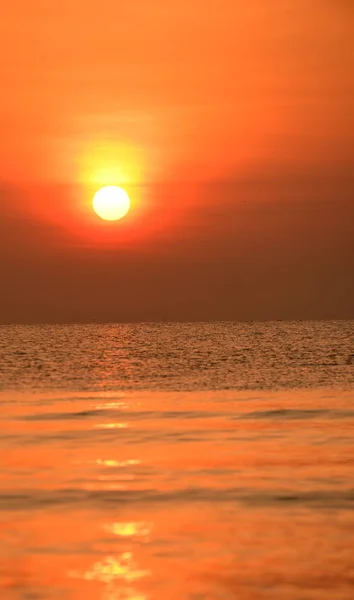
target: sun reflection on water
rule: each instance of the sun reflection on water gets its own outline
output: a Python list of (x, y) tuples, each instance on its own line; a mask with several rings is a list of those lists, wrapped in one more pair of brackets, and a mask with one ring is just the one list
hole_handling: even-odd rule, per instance
[(145, 600), (147, 596), (126, 585), (136, 582), (150, 575), (150, 571), (141, 569), (137, 565), (131, 552), (125, 552), (118, 556), (106, 556), (103, 560), (95, 562), (90, 569), (81, 574), (77, 572), (70, 572), (69, 576), (73, 578), (82, 578), (87, 581), (96, 581), (107, 585), (101, 597), (102, 600)]
[(119, 461), (108, 459), (110, 460), (97, 459), (95, 462), (97, 465), (107, 467), (124, 467), (137, 465), (141, 464), (141, 461), (137, 459), (131, 459), (124, 461)]
[(149, 575), (149, 571), (139, 569), (134, 560), (131, 552), (125, 552), (118, 557), (108, 556), (102, 561), (99, 561), (94, 564), (91, 569), (84, 573), (84, 578), (87, 580), (97, 580), (109, 583), (115, 580), (123, 580), (129, 582), (137, 581), (138, 580)]
[(128, 423), (101, 423), (103, 424), (98, 424), (94, 426), (95, 428), (104, 429), (125, 429), (129, 427)]
[(115, 523), (105, 525), (104, 529), (118, 536), (123, 537), (145, 537), (151, 533), (152, 527), (152, 523), (142, 522), (113, 522)]
[(118, 401), (120, 402), (108, 402), (96, 404), (95, 403), (94, 408), (97, 410), (102, 410), (121, 409), (125, 409), (129, 408), (127, 403), (123, 401)]

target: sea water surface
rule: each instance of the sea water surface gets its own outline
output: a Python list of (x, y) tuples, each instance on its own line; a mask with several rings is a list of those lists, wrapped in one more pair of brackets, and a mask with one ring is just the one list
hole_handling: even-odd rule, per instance
[(123, 600), (354, 600), (354, 322), (327, 322), (303, 322), (54, 326), (5, 326), (0, 328), (0, 599)]

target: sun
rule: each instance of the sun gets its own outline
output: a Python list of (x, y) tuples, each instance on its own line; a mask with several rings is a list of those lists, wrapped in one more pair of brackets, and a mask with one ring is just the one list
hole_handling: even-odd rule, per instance
[(94, 196), (93, 201), (93, 208), (96, 214), (101, 218), (105, 220), (112, 221), (118, 220), (126, 216), (130, 208), (130, 200), (126, 191), (118, 186), (105, 186), (98, 190)]

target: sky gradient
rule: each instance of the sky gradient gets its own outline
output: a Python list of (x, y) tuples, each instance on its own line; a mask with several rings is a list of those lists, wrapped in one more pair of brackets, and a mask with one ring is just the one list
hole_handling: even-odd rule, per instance
[[(354, 46), (353, 42), (354, 6), (346, 0), (271, 0), (209, 0), (207, 12), (203, 1), (149, 0), (125, 3), (63, 0), (57, 5), (43, 1), (14, 0), (3, 7), (0, 28), (0, 71), (2, 87), (0, 102), (0, 238), (1, 322), (37, 322), (244, 319), (302, 318), (354, 318), (354, 144)], [(96, 189), (107, 182), (123, 185), (131, 195), (132, 209), (128, 217), (112, 226), (102, 223), (91, 211), (91, 198)]]

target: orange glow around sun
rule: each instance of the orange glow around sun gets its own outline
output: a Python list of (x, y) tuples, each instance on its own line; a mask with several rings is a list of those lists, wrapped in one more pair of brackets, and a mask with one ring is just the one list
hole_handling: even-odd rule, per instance
[(126, 216), (130, 208), (130, 200), (126, 191), (120, 187), (114, 186), (105, 186), (96, 192), (93, 199), (93, 208), (96, 214), (101, 218), (108, 221), (116, 221)]
[(43, 220), (55, 223), (66, 237), (65, 243), (72, 245), (80, 244), (93, 248), (118, 247), (143, 244), (149, 239), (155, 238), (170, 227), (181, 223), (187, 209), (196, 197), (198, 188), (190, 182), (187, 187), (179, 181), (148, 178), (153, 172), (151, 165), (155, 163), (144, 147), (137, 144), (108, 140), (103, 136), (77, 145), (72, 162), (72, 179), (70, 184), (60, 182), (54, 186), (47, 183), (42, 183), (31, 188), (30, 197), (31, 210)]

